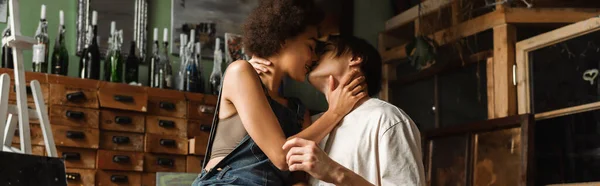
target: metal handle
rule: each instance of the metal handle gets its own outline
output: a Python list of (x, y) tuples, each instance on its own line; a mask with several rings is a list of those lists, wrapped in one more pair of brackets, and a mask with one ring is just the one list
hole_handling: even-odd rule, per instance
[(68, 152), (64, 152), (63, 151), (62, 156), (65, 160), (80, 160), (81, 158), (80, 153)]
[(163, 120), (159, 120), (159, 126), (165, 128), (174, 128), (175, 126), (175, 122), (173, 121)]
[(116, 155), (114, 156), (113, 157), (113, 162), (118, 163), (126, 163), (130, 161), (130, 160), (129, 156), (121, 155)]
[(130, 138), (126, 136), (113, 136), (112, 139), (113, 143), (118, 144), (125, 144), (130, 142)]
[(200, 125), (200, 130), (207, 132), (210, 132), (211, 128), (211, 126), (210, 125), (206, 125), (202, 124), (204, 125)]
[(199, 111), (202, 113), (207, 114), (213, 114), (215, 112), (216, 108), (215, 106), (204, 105), (200, 105), (199, 107)]
[(66, 179), (69, 180), (80, 180), (81, 176), (79, 173), (66, 173)]
[(129, 96), (119, 95), (114, 95), (114, 97), (113, 97), (115, 101), (127, 103), (130, 103), (134, 101), (133, 97)]
[(83, 92), (79, 91), (80, 92), (77, 92), (66, 94), (66, 99), (69, 101), (75, 101), (85, 99), (85, 94)]
[(124, 175), (112, 175), (111, 178), (111, 182), (119, 183), (123, 183), (128, 182), (128, 176)]
[(132, 122), (132, 121), (131, 117), (123, 116), (116, 116), (114, 120), (115, 120), (115, 123), (120, 124), (131, 124)]
[(66, 117), (73, 119), (82, 119), (84, 117), (84, 113), (83, 112), (75, 111), (68, 111), (70, 110), (66, 111)]
[(169, 110), (170, 111), (175, 110), (175, 104), (170, 102), (160, 102), (159, 105), (160, 108), (165, 110)]
[(158, 158), (157, 160), (157, 164), (163, 166), (173, 167), (174, 163), (174, 160), (169, 158)]
[(176, 141), (171, 139), (160, 139), (160, 145), (163, 146), (171, 147), (176, 146)]
[(85, 136), (86, 135), (82, 132), (78, 131), (67, 131), (66, 133), (66, 137), (72, 139), (83, 139)]

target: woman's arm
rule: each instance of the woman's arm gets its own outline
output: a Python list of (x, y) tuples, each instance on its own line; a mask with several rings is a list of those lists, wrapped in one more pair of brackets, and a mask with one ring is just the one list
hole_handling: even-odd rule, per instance
[[(261, 85), (261, 81), (250, 64), (244, 61), (236, 61), (229, 65), (223, 81), (223, 92), (222, 99), (231, 103), (235, 108), (242, 121), (244, 127), (248, 133), (275, 166), (281, 170), (288, 170), (285, 158), (287, 152), (281, 148), (287, 139), (286, 139), (277, 119), (270, 106)], [(328, 128), (327, 124), (332, 125), (331, 128), (352, 108), (358, 99), (357, 96), (364, 96), (362, 92), (356, 96), (352, 91), (344, 87), (353, 85), (349, 83), (345, 86), (341, 86), (333, 91), (333, 95), (337, 99), (355, 103), (349, 104), (337, 104), (329, 109), (327, 119), (322, 120), (319, 125), (309, 127), (316, 131), (324, 128)], [(310, 131), (300, 135), (314, 139), (322, 136)]]

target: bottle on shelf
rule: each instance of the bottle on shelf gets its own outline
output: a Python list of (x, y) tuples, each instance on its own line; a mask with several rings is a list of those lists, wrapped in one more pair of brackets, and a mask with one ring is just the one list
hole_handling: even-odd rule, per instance
[(195, 30), (191, 30), (190, 37), (190, 41), (188, 44), (187, 49), (186, 56), (185, 77), (185, 91), (192, 92), (200, 92), (201, 90), (198, 68), (198, 59), (196, 58), (196, 54), (199, 50), (199, 45), (196, 45), (194, 35), (195, 37)]
[(122, 40), (122, 30), (115, 32), (112, 43), (112, 51), (111, 55), (109, 59), (110, 69), (110, 76), (109, 81), (119, 83), (123, 82), (123, 59), (121, 54)]
[(105, 81), (110, 81), (111, 75), (111, 56), (113, 55), (114, 49), (113, 51), (114, 45), (114, 39), (116, 32), (116, 23), (115, 21), (111, 21), (109, 33), (109, 37), (107, 42), (108, 46), (106, 50), (105, 56), (104, 58), (103, 73), (102, 80)]
[(33, 45), (33, 58), (32, 60), (33, 72), (48, 73), (48, 45), (49, 41), (47, 29), (48, 24), (46, 18), (46, 6), (42, 4), (41, 11), (40, 21), (34, 37), (36, 39), (37, 43)]
[(159, 73), (158, 67), (160, 60), (159, 53), (158, 32), (158, 28), (154, 28), (152, 55), (150, 59), (150, 63), (149, 74), (149, 82), (150, 87), (154, 88), (158, 87), (158, 71)]
[(131, 41), (130, 47), (130, 51), (125, 63), (125, 83), (129, 84), (132, 83), (138, 83), (138, 75), (140, 60), (136, 55), (136, 51), (137, 51), (136, 47), (136, 43), (135, 41)]
[(82, 55), (80, 61), (80, 78), (100, 80), (100, 55), (97, 40), (97, 12), (93, 10), (92, 17), (92, 24), (91, 28), (88, 28), (89, 33), (88, 34), (88, 42), (87, 46)]
[(169, 51), (168, 53), (169, 48), (168, 33), (168, 29), (164, 27), (163, 36), (163, 50), (161, 54), (161, 68), (164, 74), (161, 80), (164, 84), (162, 88), (168, 89), (172, 89), (174, 87), (173, 84), (172, 77), (173, 79), (172, 71), (172, 67), (169, 58)]
[(223, 53), (220, 48), (220, 38), (216, 38), (214, 56), (214, 63), (212, 72), (210, 77), (211, 91), (210, 93), (217, 95), (219, 95), (218, 94), (220, 90), (222, 78), (221, 65), (222, 63)]
[(186, 73), (187, 61), (187, 56), (186, 52), (187, 48), (186, 46), (187, 44), (187, 37), (184, 33), (180, 34), (180, 46), (179, 50), (180, 58), (180, 66), (175, 81), (176, 79), (177, 90), (184, 91), (186, 91), (185, 86)]
[(68, 53), (65, 42), (65, 33), (66, 31), (64, 23), (64, 12), (61, 10), (59, 13), (59, 26), (58, 35), (56, 39), (52, 56), (51, 65), (51, 73), (54, 74), (62, 75), (66, 76), (68, 72), (68, 62), (69, 60)]
[[(5, 68), (14, 69), (13, 57), (12, 52), (12, 48), (7, 46), (8, 45), (2, 45), (2, 64), (1, 68)], [(2, 36), (5, 38), (11, 36), (11, 30), (10, 24), (7, 24), (7, 25), (6, 29), (2, 32)], [(8, 20), (10, 20), (10, 17), (8, 17)]]

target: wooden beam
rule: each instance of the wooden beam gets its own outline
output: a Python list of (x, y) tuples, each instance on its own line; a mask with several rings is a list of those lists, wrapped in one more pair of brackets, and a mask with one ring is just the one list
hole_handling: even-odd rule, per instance
[[(432, 35), (430, 35), (437, 44), (441, 46), (458, 40), (493, 28), (499, 25), (505, 24), (505, 17), (503, 12), (495, 11), (490, 13), (489, 13), (470, 20), (449, 28), (437, 32)], [(405, 51), (406, 44), (403, 45), (399, 46), (383, 52), (382, 53), (382, 58), (385, 63), (387, 63), (395, 59), (403, 59), (408, 57)]]
[(516, 29), (514, 25), (509, 25), (506, 24), (494, 27), (494, 60), (493, 64), (494, 84), (494, 102), (489, 104), (493, 104), (494, 109), (494, 113), (493, 117), (489, 117), (489, 119), (505, 117), (518, 114), (517, 113), (516, 101), (517, 102), (516, 88), (513, 84), (513, 66), (515, 63), (515, 53), (516, 33)]
[(404, 25), (409, 23), (417, 19), (419, 15), (424, 16), (432, 13), (442, 8), (449, 6), (453, 0), (427, 0), (427, 1), (420, 3), (420, 5), (415, 6), (397, 15), (386, 21), (385, 26), (385, 30), (388, 31), (393, 30)]
[(600, 102), (593, 102), (595, 103), (591, 103), (577, 106), (560, 109), (542, 113), (536, 114), (535, 115), (535, 119), (537, 120), (541, 120), (554, 118), (573, 114), (597, 110), (600, 110)]
[(434, 129), (423, 132), (422, 135), (425, 139), (430, 140), (434, 138), (438, 138), (459, 135), (478, 133), (503, 129), (519, 127), (522, 123), (523, 120), (527, 119), (530, 115), (517, 115), (508, 117), (499, 118), (476, 122), (446, 127), (438, 129)]
[(592, 8), (509, 8), (505, 10), (506, 16), (506, 22), (509, 23), (573, 23), (588, 19), (600, 15), (600, 9)]
[[(385, 101), (390, 101), (389, 98), (389, 84), (392, 73), (390, 73), (391, 69), (395, 71), (395, 68), (391, 67), (392, 65), (384, 63), (382, 65), (382, 87), (379, 94), (379, 98)], [(378, 37), (378, 49), (380, 53), (384, 52), (385, 50), (384, 42), (385, 36), (384, 34), (379, 34)]]
[(494, 94), (494, 85), (493, 58), (488, 58), (486, 62), (486, 74), (487, 84), (486, 82), (487, 88), (487, 93), (488, 113), (488, 118), (494, 118), (495, 109), (494, 105), (495, 107), (494, 101), (495, 103)]

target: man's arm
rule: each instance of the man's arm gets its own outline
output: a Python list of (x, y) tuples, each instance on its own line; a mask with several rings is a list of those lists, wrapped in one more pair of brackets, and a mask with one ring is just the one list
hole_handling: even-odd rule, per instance
[(357, 174), (346, 168), (329, 158), (327, 154), (321, 150), (315, 142), (299, 138), (295, 138), (284, 143), (283, 149), (289, 151), (286, 157), (290, 171), (302, 171), (306, 172), (315, 178), (321, 180), (338, 185), (349, 186), (372, 186), (372, 184)]

